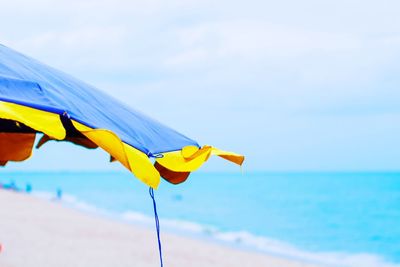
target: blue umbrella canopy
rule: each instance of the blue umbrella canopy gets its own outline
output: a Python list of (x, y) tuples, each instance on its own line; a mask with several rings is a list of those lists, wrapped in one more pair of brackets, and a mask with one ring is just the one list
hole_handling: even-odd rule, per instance
[(241, 165), (245, 157), (234, 153), (220, 150), (210, 146), (201, 146), (195, 141), (130, 107), (90, 85), (62, 72), (0, 44), (0, 146), (0, 164), (5, 166), (8, 161), (21, 161), (31, 157), (33, 145), (37, 133), (44, 134), (37, 147), (50, 140), (67, 141), (89, 148), (101, 147), (111, 155), (112, 160), (118, 160), (139, 179), (154, 188), (158, 186), (161, 176), (173, 183), (179, 183), (186, 180), (190, 172), (200, 167), (210, 156), (214, 154)]

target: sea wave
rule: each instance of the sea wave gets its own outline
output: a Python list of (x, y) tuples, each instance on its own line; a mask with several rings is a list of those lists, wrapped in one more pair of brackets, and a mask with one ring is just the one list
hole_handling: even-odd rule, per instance
[[(212, 225), (206, 225), (188, 221), (164, 218), (160, 218), (160, 223), (163, 230), (202, 238), (247, 250), (256, 251), (290, 259), (317, 264), (322, 266), (331, 267), (400, 267), (400, 264), (391, 263), (387, 261), (381, 256), (367, 253), (359, 253), (355, 254), (342, 252), (316, 252), (306, 251), (296, 247), (288, 243), (262, 236), (258, 236), (246, 231), (237, 231), (233, 232), (223, 231)], [(154, 217), (135, 211), (128, 211), (118, 214), (109, 211), (103, 210), (91, 204), (80, 200), (74, 196), (70, 195), (64, 195), (62, 200), (58, 200), (53, 194), (46, 192), (36, 192), (34, 195), (40, 198), (53, 201), (57, 201), (66, 206), (74, 208), (82, 211), (110, 217), (129, 223), (141, 224), (149, 227), (153, 227), (154, 221)]]
[[(384, 260), (381, 256), (365, 253), (359, 253), (355, 254), (336, 252), (311, 252), (302, 250), (290, 244), (262, 236), (258, 236), (246, 231), (228, 232), (224, 232), (213, 226), (200, 224), (187, 221), (171, 219), (160, 219), (160, 223), (164, 229), (186, 233), (191, 235), (195, 235), (209, 238), (213, 240), (237, 247), (249, 250), (254, 250), (276, 256), (318, 264), (322, 266), (333, 267), (400, 267), (399, 264), (390, 263)], [(154, 223), (154, 218), (137, 212), (128, 211), (121, 214), (121, 218), (127, 221), (148, 224)]]
[(245, 231), (240, 232), (222, 232), (215, 235), (215, 239), (238, 243), (245, 247), (254, 248), (257, 250), (270, 254), (280, 256), (287, 258), (295, 259), (318, 264), (325, 266), (360, 267), (358, 266), (369, 267), (399, 267), (399, 265), (387, 262), (381, 256), (365, 253), (360, 253), (354, 254), (338, 252), (311, 252), (302, 250), (290, 244), (280, 241), (264, 237), (254, 235)]

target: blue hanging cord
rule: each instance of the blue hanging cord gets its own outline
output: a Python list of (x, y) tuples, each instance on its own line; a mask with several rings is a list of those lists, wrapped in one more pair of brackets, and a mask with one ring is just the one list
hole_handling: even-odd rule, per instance
[(153, 201), (154, 214), (155, 218), (156, 227), (158, 243), (159, 253), (161, 267), (163, 267), (162, 251), (160, 235), (160, 227), (159, 220), (157, 212), (156, 201), (155, 201), (153, 188), (150, 187), (149, 189), (149, 193)]

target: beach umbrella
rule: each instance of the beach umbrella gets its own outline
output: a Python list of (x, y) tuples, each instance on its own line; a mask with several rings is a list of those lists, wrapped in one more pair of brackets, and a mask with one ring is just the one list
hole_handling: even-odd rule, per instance
[(214, 147), (205, 145), (201, 147), (197, 142), (185, 136), (136, 110), (129, 107), (90, 85), (0, 44), (0, 164), (4, 166), (10, 161), (22, 161), (27, 159), (31, 156), (36, 134), (43, 132), (43, 136), (36, 146), (40, 147), (49, 140), (66, 141), (91, 149), (100, 147), (110, 154), (112, 161), (118, 161), (144, 183), (153, 188), (158, 188), (161, 176), (168, 181), (177, 184), (185, 181), (190, 173), (199, 168), (212, 154), (241, 165), (245, 157), (234, 153), (220, 150)]
[(244, 157), (238, 154), (218, 149), (207, 145), (201, 146), (195, 141), (185, 136), (136, 110), (131, 108), (88, 84), (0, 44), (0, 165), (4, 166), (11, 161), (24, 161), (31, 156), (37, 133), (43, 134), (37, 144), (37, 149), (50, 140), (71, 142), (90, 149), (94, 149), (99, 147), (109, 153), (111, 161), (118, 161), (139, 179), (150, 187), (150, 193), (154, 198), (153, 188), (157, 188), (160, 182), (160, 176), (171, 183), (178, 184), (185, 181), (191, 172), (197, 170), (213, 154), (240, 165), (244, 162)]

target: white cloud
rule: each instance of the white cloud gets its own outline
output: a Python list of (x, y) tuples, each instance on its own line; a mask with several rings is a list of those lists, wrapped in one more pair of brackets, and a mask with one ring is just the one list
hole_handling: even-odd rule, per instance
[[(175, 0), (166, 2), (161, 0), (139, 1), (110, 0), (62, 1), (41, 0), (35, 1), (2, 1), (0, 12), (0, 41), (20, 51), (96, 85), (126, 102), (193, 136), (200, 132), (205, 141), (221, 143), (228, 147), (244, 149), (261, 167), (262, 150), (271, 152), (270, 159), (278, 166), (295, 165), (292, 160), (285, 161), (283, 154), (298, 154), (315, 140), (305, 138), (315, 132), (324, 133), (325, 128), (331, 130), (333, 136), (341, 136), (329, 122), (336, 123), (344, 116), (351, 114), (363, 117), (363, 129), (367, 130), (368, 121), (376, 125), (375, 114), (399, 113), (397, 102), (400, 98), (398, 73), (400, 18), (397, 13), (399, 5), (396, 1), (385, 1), (386, 5), (372, 1), (342, 0), (321, 2), (316, 0), (294, 1), (247, 1)], [(330, 147), (329, 138), (320, 137), (318, 145), (325, 151)], [(353, 118), (346, 131), (357, 133), (358, 118)], [(304, 157), (303, 167), (310, 161), (320, 162), (314, 156), (317, 152)], [(283, 153), (275, 143), (284, 145), (286, 139), (293, 147), (285, 147)], [(395, 134), (384, 135), (383, 131), (378, 135), (392, 141)], [(356, 141), (357, 137), (349, 134), (346, 145)], [(390, 123), (387, 119), (379, 126), (389, 130)], [(280, 154), (282, 159), (274, 160), (273, 154)], [(326, 121), (316, 116), (331, 116)], [(265, 140), (260, 147), (255, 140)], [(229, 130), (229, 138), (224, 134), (225, 128)], [(300, 128), (300, 137), (295, 135)], [(280, 130), (275, 132), (271, 128)]]
[(249, 61), (257, 63), (267, 60), (283, 60), (294, 59), (312, 53), (327, 53), (350, 52), (361, 47), (361, 41), (357, 36), (353, 36), (346, 34), (341, 34), (315, 31), (294, 27), (290, 27), (272, 24), (262, 20), (230, 20), (226, 21), (221, 21), (205, 23), (188, 27), (183, 27), (177, 30), (178, 40), (182, 50), (178, 54), (167, 60), (167, 65), (177, 65), (181, 64), (185, 67), (191, 63), (216, 61), (235, 58), (240, 61), (241, 60)]

